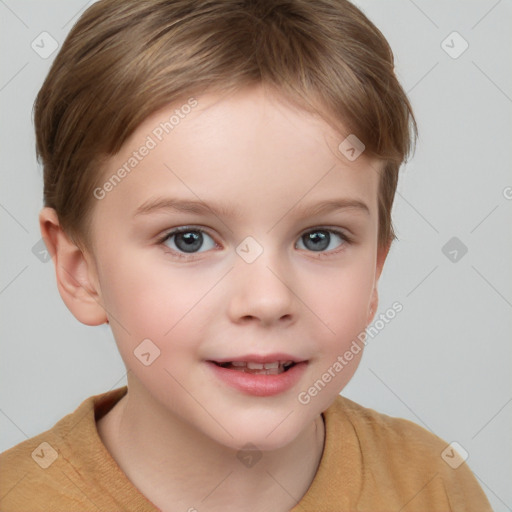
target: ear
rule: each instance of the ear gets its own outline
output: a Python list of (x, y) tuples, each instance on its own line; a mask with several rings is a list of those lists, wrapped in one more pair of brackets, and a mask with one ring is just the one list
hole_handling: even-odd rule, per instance
[(384, 264), (388, 254), (391, 246), (391, 241), (387, 245), (383, 246), (379, 245), (377, 250), (376, 267), (375, 281), (371, 299), (370, 301), (368, 313), (367, 324), (368, 325), (372, 322), (375, 316), (378, 306), (379, 299), (378, 294), (378, 282), (383, 269)]
[(61, 228), (56, 211), (52, 208), (46, 207), (40, 211), (39, 218), (41, 235), (51, 256), (55, 267), (58, 290), (64, 302), (73, 315), (82, 323), (93, 326), (102, 324), (107, 321), (106, 311), (102, 305), (101, 295), (95, 265), (92, 257), (83, 253), (67, 236)]

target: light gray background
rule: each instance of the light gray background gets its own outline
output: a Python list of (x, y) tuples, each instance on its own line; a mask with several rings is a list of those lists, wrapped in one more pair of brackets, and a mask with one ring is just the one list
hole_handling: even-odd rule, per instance
[[(510, 227), (512, 202), (511, 148), (512, 144), (511, 1), (357, 0), (357, 4), (384, 33), (395, 52), (397, 72), (412, 102), (419, 125), (420, 138), (415, 156), (403, 169), (394, 210), (394, 219), (400, 241), (393, 246), (380, 282), (381, 313), (397, 300), (405, 309), (369, 343), (359, 370), (342, 394), (386, 414), (407, 418), (428, 428), (448, 442), (457, 441), (469, 452), (469, 463), (496, 511), (512, 510), (512, 390), (511, 381), (512, 235)], [(0, 271), (1, 338), (0, 452), (47, 429), (76, 408), (85, 398), (126, 384), (125, 370), (109, 328), (83, 326), (70, 314), (57, 292), (52, 261), (43, 264), (31, 251), (40, 238), (37, 216), (42, 204), (42, 174), (35, 157), (31, 106), (56, 53), (43, 60), (30, 45), (45, 30), (61, 44), (77, 17), (89, 3), (79, 0), (55, 1), (26, 1), (0, 0), (1, 75), (0, 80), (0, 140), (2, 186), (0, 192), (2, 259)], [(470, 44), (467, 50), (455, 60), (445, 52), (440, 43), (455, 30)], [(469, 249), (454, 263), (441, 250), (454, 235)], [(461, 48), (460, 41), (448, 39), (453, 52)]]

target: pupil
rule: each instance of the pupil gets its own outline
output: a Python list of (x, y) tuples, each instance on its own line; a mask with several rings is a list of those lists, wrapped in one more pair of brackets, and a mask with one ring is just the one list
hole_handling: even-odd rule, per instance
[(201, 233), (197, 232), (186, 232), (184, 233), (178, 233), (175, 237), (175, 243), (178, 248), (183, 251), (188, 253), (194, 252), (200, 248), (203, 241), (203, 237)]
[(329, 246), (330, 240), (330, 234), (326, 231), (316, 231), (305, 235), (303, 240), (306, 247), (314, 251), (318, 251), (325, 250)]

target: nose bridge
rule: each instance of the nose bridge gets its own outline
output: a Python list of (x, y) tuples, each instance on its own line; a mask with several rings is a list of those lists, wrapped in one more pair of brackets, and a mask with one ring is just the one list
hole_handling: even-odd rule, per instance
[(229, 313), (234, 321), (251, 318), (260, 320), (265, 323), (294, 318), (296, 314), (296, 299), (290, 288), (291, 268), (285, 254), (280, 252), (277, 248), (257, 246), (254, 239), (242, 242), (238, 247), (234, 271), (232, 275), (233, 283), (229, 307)]

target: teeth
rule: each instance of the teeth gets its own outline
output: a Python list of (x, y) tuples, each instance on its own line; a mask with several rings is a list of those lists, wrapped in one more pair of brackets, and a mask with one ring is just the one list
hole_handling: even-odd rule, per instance
[(262, 369), (264, 368), (264, 364), (252, 362), (247, 362), (247, 368), (250, 369)]
[(278, 361), (266, 363), (249, 362), (241, 361), (235, 361), (231, 362), (231, 366), (242, 367), (246, 367), (249, 369), (259, 369), (257, 370), (266, 369), (276, 369), (280, 366), (290, 366), (294, 362), (290, 360), (288, 361)]
[(277, 361), (265, 363), (250, 362), (244, 361), (234, 361), (220, 364), (226, 368), (236, 368), (241, 370), (245, 372), (267, 374), (279, 374), (283, 372), (295, 363), (291, 360), (285, 361)]
[(285, 371), (283, 367), (277, 366), (279, 367), (273, 368), (251, 369), (248, 367), (243, 369), (242, 371), (246, 373), (256, 374), (260, 375), (277, 375), (282, 373)]

